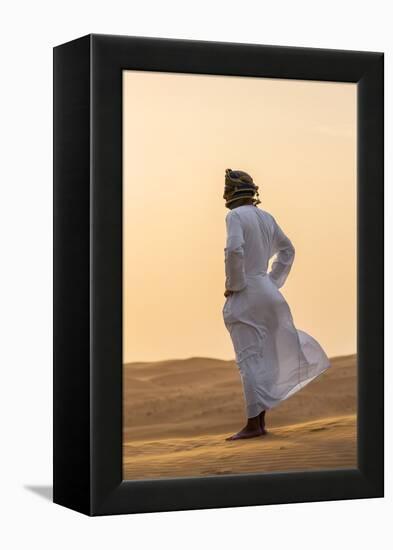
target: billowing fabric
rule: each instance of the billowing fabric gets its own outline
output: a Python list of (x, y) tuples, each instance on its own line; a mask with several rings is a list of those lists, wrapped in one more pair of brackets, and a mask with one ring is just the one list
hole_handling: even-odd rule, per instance
[[(330, 367), (329, 359), (319, 343), (310, 335), (295, 327), (290, 309), (280, 289), (284, 285), (292, 266), (295, 255), (294, 246), (270, 213), (254, 205), (243, 205), (228, 212), (226, 218), (227, 240), (225, 250), (225, 288), (235, 292), (226, 298), (222, 312), (225, 325), (230, 335), (242, 381), (247, 418), (255, 417), (262, 411), (272, 408), (302, 388), (312, 380)], [(269, 259), (275, 255), (271, 271), (267, 272)]]

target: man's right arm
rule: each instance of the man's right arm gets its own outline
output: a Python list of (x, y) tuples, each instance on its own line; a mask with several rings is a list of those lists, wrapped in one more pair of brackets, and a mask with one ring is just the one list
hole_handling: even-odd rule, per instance
[(273, 254), (278, 254), (272, 265), (271, 271), (269, 273), (270, 278), (277, 288), (281, 288), (284, 284), (288, 276), (293, 264), (295, 255), (295, 249), (291, 241), (285, 234), (274, 218)]

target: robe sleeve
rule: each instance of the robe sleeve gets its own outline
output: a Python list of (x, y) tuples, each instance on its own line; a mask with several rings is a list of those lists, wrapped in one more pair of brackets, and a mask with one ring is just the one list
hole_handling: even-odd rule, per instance
[(242, 290), (247, 286), (247, 282), (245, 274), (244, 257), (244, 240), (243, 231), (240, 218), (235, 211), (230, 211), (226, 217), (226, 229), (227, 231), (226, 246), (224, 250), (225, 260), (225, 270), (226, 278), (225, 287), (227, 290), (238, 291)]
[(291, 241), (285, 234), (274, 218), (274, 231), (273, 238), (272, 255), (277, 254), (270, 271), (268, 275), (277, 288), (281, 288), (284, 284), (288, 276), (293, 264), (295, 253), (295, 249)]

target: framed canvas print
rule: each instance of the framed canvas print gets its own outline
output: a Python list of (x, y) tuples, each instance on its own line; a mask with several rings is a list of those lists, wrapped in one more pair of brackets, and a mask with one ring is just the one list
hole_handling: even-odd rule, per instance
[(91, 34), (54, 48), (54, 502), (89, 515), (99, 515), (382, 497), (384, 488), (383, 220), (384, 212), (383, 153), (383, 53)]

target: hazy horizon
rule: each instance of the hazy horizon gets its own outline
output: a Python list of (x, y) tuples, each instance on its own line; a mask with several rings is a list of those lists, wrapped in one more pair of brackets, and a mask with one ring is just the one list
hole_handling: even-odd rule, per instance
[[(225, 362), (230, 361), (235, 361), (234, 357), (232, 358), (224, 359), (219, 357), (215, 357), (207, 356), (199, 355), (201, 356), (193, 356), (175, 357), (162, 359), (152, 360), (146, 359), (142, 361), (142, 360), (124, 362), (124, 365), (138, 364), (142, 364), (144, 363), (148, 364), (153, 363), (183, 361), (193, 360), (200, 359), (206, 359), (216, 361), (223, 361)], [(353, 355), (357, 355), (357, 351), (353, 353), (345, 354), (337, 356), (330, 356), (329, 359), (337, 359), (342, 358), (349, 357)]]
[(291, 309), (296, 327), (307, 332), (319, 341), (329, 357), (355, 355), (357, 322), (356, 305), (356, 84), (312, 81), (134, 71), (123, 71), (123, 319), (124, 363), (147, 362), (204, 357), (227, 360), (234, 358), (233, 348), (222, 318), (224, 283), (225, 209), (223, 195), (225, 168), (245, 170), (252, 175), (260, 190), (261, 208), (272, 213), (295, 246), (296, 254), (291, 273), (281, 290)]

